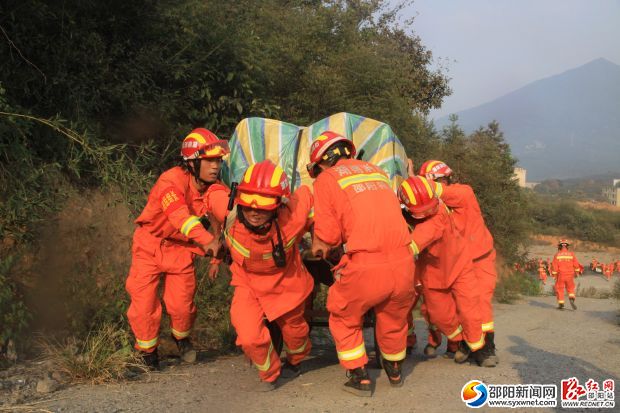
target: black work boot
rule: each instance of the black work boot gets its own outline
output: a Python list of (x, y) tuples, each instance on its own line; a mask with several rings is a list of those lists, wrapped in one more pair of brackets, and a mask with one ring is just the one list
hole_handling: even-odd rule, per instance
[(288, 362), (288, 360), (283, 363), (283, 364), (281, 368), (280, 377), (287, 379), (298, 377), (301, 373), (301, 369), (299, 363), (298, 365), (294, 365)]
[(153, 352), (140, 352), (140, 356), (141, 356), (143, 362), (150, 371), (155, 371), (160, 369), (158, 353), (158, 351), (156, 347)]
[(484, 367), (495, 367), (497, 362), (492, 358), (491, 349), (489, 343), (485, 341), (485, 345), (480, 349), (476, 351), (471, 353), (473, 358), (479, 366)]
[(489, 345), (490, 349), (491, 357), (495, 362), (497, 364), (499, 363), (499, 359), (497, 355), (496, 354), (496, 347), (494, 341), (494, 332), (489, 332), (487, 333), (486, 334), (486, 340)]
[(383, 366), (386, 373), (391, 386), (394, 387), (402, 387), (404, 382), (402, 378), (402, 366), (403, 360), (397, 361), (389, 361), (384, 358), (383, 361)]
[(564, 303), (559, 303), (557, 309), (562, 310), (564, 309)]
[(343, 390), (361, 397), (372, 397), (372, 392), (371, 385), (372, 383), (366, 371), (365, 367), (361, 367), (351, 370), (347, 370), (347, 375), (350, 379), (344, 385)]
[(459, 342), (458, 347), (455, 353), (454, 360), (456, 363), (461, 364), (466, 362), (470, 355), (471, 351), (469, 347), (465, 342), (466, 341), (462, 340), (460, 341)]
[(430, 358), (435, 358), (437, 355), (437, 351), (436, 353), (437, 347), (434, 346), (430, 344), (427, 344), (424, 349), (424, 351), (423, 351), (426, 356)]
[(456, 351), (457, 351), (459, 342), (450, 340), (448, 340), (447, 344), (446, 351), (443, 356), (444, 358), (453, 359), (454, 359)]
[(577, 310), (577, 307), (575, 303), (575, 298), (573, 297), (569, 299), (571, 306), (574, 309), (572, 310)]
[(177, 345), (178, 350), (182, 360), (187, 363), (194, 363), (197, 357), (197, 353), (188, 337), (181, 339), (176, 339), (173, 335), (173, 338)]

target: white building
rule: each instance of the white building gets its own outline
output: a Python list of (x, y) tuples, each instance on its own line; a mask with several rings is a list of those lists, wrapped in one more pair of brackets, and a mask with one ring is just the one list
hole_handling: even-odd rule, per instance
[(609, 203), (615, 206), (620, 206), (620, 179), (614, 179), (611, 185), (603, 188), (603, 195)]
[(525, 168), (518, 167), (514, 167), (514, 175), (515, 177), (518, 181), (519, 186), (525, 188), (526, 186), (526, 174), (527, 172)]

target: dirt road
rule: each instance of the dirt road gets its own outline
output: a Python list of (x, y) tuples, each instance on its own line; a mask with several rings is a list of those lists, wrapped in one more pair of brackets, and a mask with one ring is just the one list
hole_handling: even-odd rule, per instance
[[(377, 384), (373, 398), (358, 398), (342, 391), (340, 386), (347, 379), (337, 363), (334, 348), (328, 343), (314, 348), (312, 359), (305, 363), (302, 377), (283, 383), (275, 392), (257, 393), (252, 390), (257, 381), (256, 374), (242, 356), (204, 359), (194, 366), (169, 366), (163, 372), (143, 377), (134, 382), (103, 386), (76, 386), (50, 394), (51, 401), (38, 403), (36, 407), (55, 412), (135, 412), (140, 411), (163, 412), (271, 412), (275, 411), (320, 412), (361, 411), (393, 412), (467, 411), (459, 393), (464, 384), (471, 379), (479, 379), (488, 384), (547, 383), (560, 384), (561, 379), (575, 376), (583, 382), (589, 378), (600, 382), (611, 377), (620, 386), (620, 329), (617, 302), (611, 299), (578, 299), (578, 310), (556, 310), (554, 296), (525, 298), (514, 305), (498, 304), (496, 308), (497, 343), (500, 362), (497, 368), (485, 369), (472, 365), (457, 365), (451, 360), (440, 358), (428, 360), (420, 354), (424, 345), (425, 327), (422, 320), (416, 320), (419, 337), (423, 339), (405, 365), (406, 381), (404, 387), (399, 389), (390, 388), (382, 371), (374, 369), (370, 371)], [(594, 276), (581, 279), (585, 283), (597, 280)], [(616, 400), (620, 403), (620, 392), (616, 391)]]

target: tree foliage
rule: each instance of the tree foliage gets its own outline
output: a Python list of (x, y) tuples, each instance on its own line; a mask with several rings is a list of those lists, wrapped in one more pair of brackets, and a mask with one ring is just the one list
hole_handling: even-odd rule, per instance
[[(398, 22), (398, 8), (382, 0), (136, 0), (132, 1), (58, 0), (4, 0), (0, 6), (0, 154), (0, 259), (18, 246), (34, 241), (38, 225), (60, 208), (64, 187), (80, 189), (110, 184), (119, 189), (134, 214), (140, 210), (154, 177), (173, 162), (180, 137), (196, 126), (208, 127), (226, 138), (239, 120), (249, 116), (265, 116), (305, 125), (342, 110), (378, 119), (391, 125), (416, 161), (439, 156), (456, 170), (460, 179), (473, 186), (501, 250), (511, 257), (522, 237), (523, 200), (511, 177), (514, 162), (496, 123), (467, 136), (454, 124), (438, 134), (425, 116), (450, 93), (445, 75), (432, 67), (432, 54), (406, 24)], [(3, 303), (10, 303), (9, 293), (17, 298), (20, 285), (14, 273), (2, 275), (14, 284), (2, 291)], [(16, 306), (13, 314), (20, 316), (23, 306)]]
[(492, 122), (467, 136), (458, 125), (456, 117), (451, 117), (451, 124), (444, 128), (441, 134), (442, 142), (439, 153), (440, 159), (447, 163), (455, 172), (455, 180), (472, 186), (476, 194), (485, 218), (485, 222), (494, 236), (497, 249), (508, 262), (515, 261), (527, 240), (530, 227), (528, 215), (529, 204), (527, 198), (514, 178), (514, 169), (516, 162), (511, 153), (509, 145), (505, 141), (497, 122)]

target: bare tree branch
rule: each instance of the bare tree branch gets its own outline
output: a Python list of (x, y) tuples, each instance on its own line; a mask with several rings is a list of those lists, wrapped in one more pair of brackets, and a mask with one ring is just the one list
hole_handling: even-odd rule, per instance
[(9, 37), (4, 28), (0, 25), (0, 29), (6, 38), (9, 44), (9, 46), (16, 50), (21, 58), (27, 63), (34, 68), (42, 75), (44, 79), (44, 83), (46, 83), (47, 79), (45, 74), (33, 63), (24, 56), (21, 51), (14, 43)]

